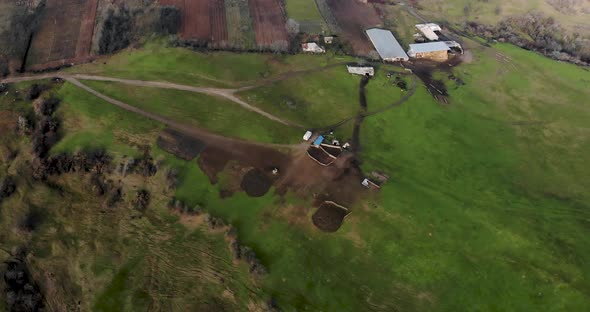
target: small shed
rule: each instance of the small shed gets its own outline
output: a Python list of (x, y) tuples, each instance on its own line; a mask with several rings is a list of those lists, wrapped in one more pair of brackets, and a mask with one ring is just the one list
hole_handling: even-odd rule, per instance
[(426, 59), (437, 61), (444, 61), (448, 60), (448, 52), (451, 48), (444, 42), (428, 42), (430, 43), (410, 44), (410, 48), (408, 51), (408, 56), (419, 59), (421, 58)]
[(325, 48), (322, 47), (317, 44), (318, 43), (312, 42), (308, 42), (310, 43), (303, 43), (302, 45), (302, 49), (304, 52), (317, 53), (324, 53), (326, 52)]
[(317, 137), (313, 144), (314, 146), (319, 147), (322, 143), (324, 141), (324, 137), (321, 135)]
[(428, 40), (433, 41), (437, 41), (440, 37), (434, 32), (438, 31), (442, 31), (441, 27), (437, 24), (432, 23), (429, 23), (425, 24), (419, 24), (415, 25), (416, 27)]
[(353, 74), (365, 76), (365, 75), (374, 76), (374, 68), (370, 66), (355, 66), (347, 65), (347, 69), (350, 74)]

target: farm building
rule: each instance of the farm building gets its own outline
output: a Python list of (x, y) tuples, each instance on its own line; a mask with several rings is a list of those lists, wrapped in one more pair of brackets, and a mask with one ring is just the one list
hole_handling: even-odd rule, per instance
[(347, 65), (347, 69), (349, 73), (354, 74), (365, 76), (365, 75), (374, 76), (374, 68), (370, 66), (353, 66)]
[(428, 40), (433, 41), (437, 41), (439, 38), (435, 31), (440, 31), (442, 30), (440, 26), (436, 24), (432, 23), (429, 23), (425, 24), (419, 24), (415, 25), (416, 27)]
[(431, 42), (427, 43), (415, 44), (410, 44), (410, 49), (408, 50), (408, 54), (410, 57), (428, 59), (436, 61), (444, 61), (448, 60), (448, 52), (451, 48), (444, 42)]
[(313, 144), (314, 146), (319, 147), (322, 142), (324, 141), (324, 137), (321, 135), (317, 137)]
[(461, 45), (458, 42), (454, 41), (445, 41), (445, 45), (446, 43), (448, 47), (449, 47), (451, 51), (458, 52), (461, 54), (463, 54), (463, 49)]
[(373, 28), (366, 31), (367, 35), (377, 51), (382, 60), (389, 62), (404, 61), (410, 60), (408, 56), (393, 35), (390, 30), (379, 29), (377, 28)]
[(310, 43), (306, 43), (302, 44), (302, 49), (304, 52), (317, 53), (325, 53), (326, 51), (325, 49), (314, 42), (308, 42)]

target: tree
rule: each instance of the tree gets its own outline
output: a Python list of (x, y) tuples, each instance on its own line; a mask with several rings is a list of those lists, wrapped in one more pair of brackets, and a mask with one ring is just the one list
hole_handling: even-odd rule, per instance
[(291, 18), (289, 18), (286, 23), (286, 27), (287, 33), (291, 36), (296, 36), (300, 31), (300, 24), (293, 19)]

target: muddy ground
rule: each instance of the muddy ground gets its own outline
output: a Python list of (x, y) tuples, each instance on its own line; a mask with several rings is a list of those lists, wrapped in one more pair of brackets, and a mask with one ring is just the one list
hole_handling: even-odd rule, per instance
[(449, 96), (447, 88), (443, 80), (433, 79), (433, 72), (442, 72), (449, 76), (449, 79), (453, 79), (453, 68), (462, 63), (463, 59), (463, 56), (456, 55), (458, 56), (451, 57), (447, 62), (436, 62), (428, 60), (414, 60), (412, 63), (403, 65), (411, 70), (423, 83), (427, 88), (430, 94), (440, 103), (449, 104)]
[(338, 230), (341, 226), (345, 218), (348, 213), (348, 211), (331, 202), (323, 202), (313, 215), (312, 218), (313, 223), (316, 227), (325, 232), (334, 232)]
[(185, 160), (191, 160), (195, 158), (198, 154), (202, 152), (205, 147), (204, 142), (187, 135), (181, 133), (175, 130), (168, 128), (161, 132), (157, 140), (157, 143), (159, 147), (168, 152), (173, 154), (178, 157)]

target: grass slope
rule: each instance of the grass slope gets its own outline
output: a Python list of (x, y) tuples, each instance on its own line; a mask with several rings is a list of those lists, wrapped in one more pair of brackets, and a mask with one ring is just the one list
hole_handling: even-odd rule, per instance
[[(359, 110), (359, 89), (361, 77), (349, 74), (344, 65), (317, 72), (294, 77), (280, 82), (239, 93), (240, 97), (264, 110), (310, 128), (323, 128), (336, 123), (344, 119), (355, 116)], [(389, 66), (384, 66), (367, 86), (367, 98), (369, 110), (379, 109), (398, 100), (402, 95), (401, 90), (392, 84), (391, 80), (386, 77), (386, 72), (394, 69)], [(345, 137), (350, 136), (352, 132), (352, 123), (343, 126), (340, 132)]]
[(135, 50), (126, 50), (92, 63), (66, 69), (66, 72), (92, 74), (123, 78), (147, 80), (166, 81), (196, 86), (231, 87), (251, 84), (260, 79), (269, 78), (292, 71), (312, 69), (337, 62), (349, 61), (353, 58), (337, 56), (332, 54), (320, 55), (299, 55), (293, 56), (266, 54), (219, 52), (213, 53), (194, 52), (188, 49), (167, 47), (160, 41), (154, 41), (145, 44), (142, 48)]
[(300, 130), (278, 123), (256, 113), (245, 109), (231, 101), (215, 97), (192, 92), (132, 86), (108, 82), (84, 81), (88, 86), (108, 96), (140, 108), (180, 122), (195, 125), (225, 135), (254, 141), (284, 144), (298, 142), (300, 135)]
[(580, 1), (552, 1), (558, 4), (560, 8), (570, 8), (571, 12), (562, 9), (558, 10), (549, 4), (550, 1), (544, 0), (528, 0), (506, 1), (497, 0), (481, 1), (459, 0), (444, 1), (438, 0), (419, 0), (420, 11), (426, 15), (437, 19), (446, 20), (452, 23), (459, 23), (466, 20), (478, 21), (489, 24), (495, 24), (507, 16), (517, 15), (521, 15), (534, 10), (540, 11), (554, 18), (567, 29), (572, 32), (577, 32), (586, 36), (590, 36), (590, 11), (588, 11), (588, 2), (584, 0)]
[[(577, 99), (590, 97), (590, 92), (584, 86), (590, 79), (590, 73), (580, 68), (555, 62), (508, 45), (495, 46), (514, 61), (510, 64), (496, 62), (494, 50), (477, 51), (475, 62), (458, 68), (467, 84), (451, 92), (452, 105), (441, 108), (422, 87), (407, 105), (367, 120), (362, 130), (365, 169), (378, 168), (394, 175), (393, 182), (384, 187), (373, 217), (361, 217), (373, 226), (360, 236), (370, 238), (377, 253), (373, 256), (387, 259), (392, 280), (406, 280), (423, 293), (415, 298), (427, 298), (435, 310), (458, 311), (468, 306), (478, 310), (519, 311), (526, 310), (579, 311), (589, 304), (587, 277), (590, 273), (587, 263), (590, 258), (588, 227), (588, 181), (584, 178), (590, 174), (584, 155), (590, 155), (589, 107)], [(386, 225), (390, 230), (379, 233)]]
[[(306, 310), (321, 311), (457, 311), (465, 309), (507, 311), (539, 310), (548, 311), (583, 311), (590, 303), (590, 270), (590, 238), (588, 234), (589, 170), (584, 161), (590, 153), (588, 107), (581, 99), (589, 98), (590, 73), (574, 66), (558, 63), (508, 45), (497, 45), (494, 50), (476, 50), (474, 62), (454, 69), (467, 85), (450, 90), (452, 101), (449, 106), (442, 106), (434, 101), (423, 87), (404, 105), (367, 119), (361, 129), (362, 157), (364, 170), (380, 169), (393, 177), (379, 193), (354, 207), (342, 228), (334, 234), (321, 233), (310, 224), (311, 202), (289, 196), (280, 198), (271, 193), (261, 198), (250, 198), (241, 192), (223, 200), (219, 196), (220, 185), (211, 186), (195, 163), (172, 159), (155, 147), (153, 153), (181, 172), (181, 184), (174, 194), (192, 205), (198, 204), (235, 225), (243, 242), (253, 247), (271, 274), (254, 287), (241, 277), (231, 289), (253, 289), (274, 297), (285, 311)], [(110, 142), (110, 147), (123, 153), (122, 147), (136, 141), (154, 144), (158, 125), (133, 125), (135, 116), (112, 105), (97, 109), (88, 96), (79, 96), (73, 101), (65, 101), (60, 110), (66, 126), (66, 147), (72, 132), (92, 130), (96, 142)], [(165, 227), (151, 219), (134, 221), (126, 237), (114, 245), (131, 244), (133, 252), (152, 245), (144, 254), (166, 255), (175, 250), (164, 263), (172, 263), (174, 268), (186, 263), (204, 241), (182, 239), (186, 230), (167, 223)], [(117, 258), (117, 265), (110, 268), (95, 301), (98, 307), (109, 308), (106, 297), (125, 302), (125, 310), (146, 296), (140, 289), (150, 282), (142, 277), (146, 266), (136, 265), (130, 250), (105, 259)], [(166, 281), (153, 294), (167, 294), (167, 286), (177, 286), (176, 290), (199, 290), (199, 286), (176, 284), (175, 278), (187, 281), (187, 270), (169, 270), (154, 275)], [(110, 128), (117, 120), (129, 120), (127, 135), (114, 135)], [(160, 231), (156, 238), (171, 237), (171, 243), (151, 243), (149, 233)], [(80, 242), (59, 248), (77, 256)], [(496, 51), (513, 58), (511, 63), (501, 63), (496, 58)], [(245, 292), (235, 300), (241, 308), (251, 299)], [(161, 309), (181, 310), (171, 298)], [(87, 232), (110, 236), (104, 229), (90, 227)], [(64, 214), (62, 229), (70, 229)], [(67, 84), (59, 93), (72, 92)], [(86, 220), (75, 225), (84, 230)], [(125, 284), (126, 276), (133, 276), (130, 284)], [(128, 285), (139, 288), (126, 291)], [(189, 298), (199, 298), (197, 292)]]

